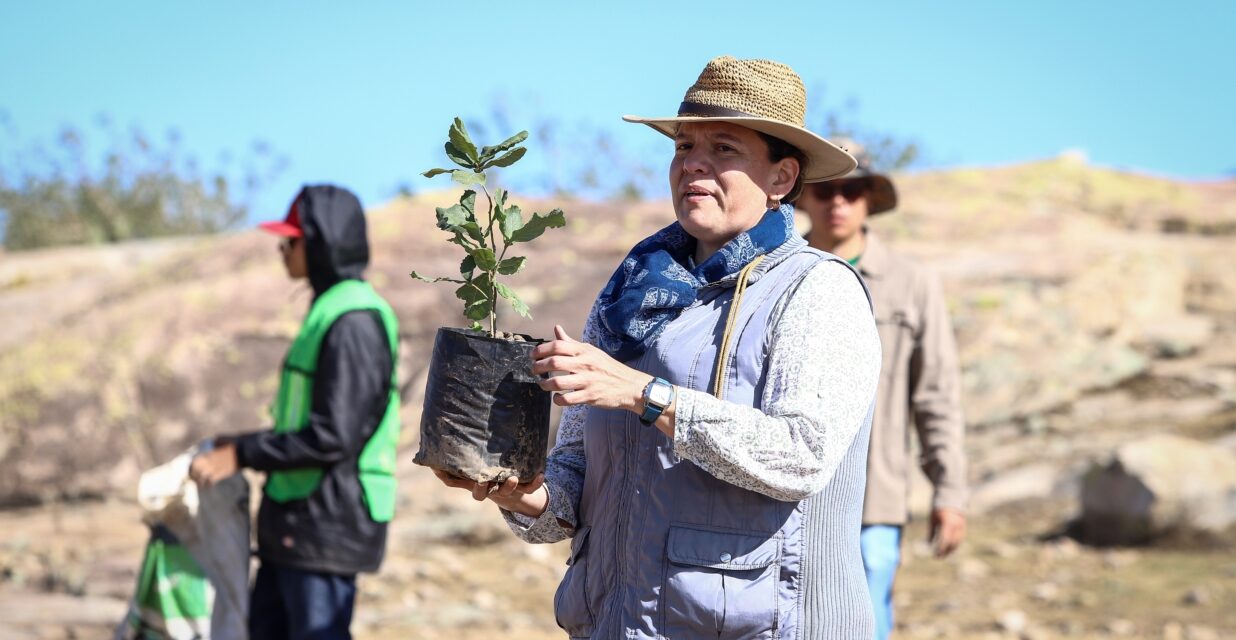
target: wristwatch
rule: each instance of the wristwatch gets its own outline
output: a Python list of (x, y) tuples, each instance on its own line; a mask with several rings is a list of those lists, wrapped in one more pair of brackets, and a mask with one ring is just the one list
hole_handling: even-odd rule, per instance
[(645, 388), (643, 393), (644, 407), (640, 420), (644, 425), (650, 425), (655, 422), (669, 405), (673, 403), (676, 393), (675, 387), (663, 378), (655, 377)]

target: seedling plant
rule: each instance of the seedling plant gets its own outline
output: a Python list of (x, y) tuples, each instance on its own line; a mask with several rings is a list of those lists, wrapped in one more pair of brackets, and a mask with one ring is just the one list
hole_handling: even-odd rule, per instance
[[(509, 167), (521, 159), (528, 150), (522, 145), (528, 137), (528, 131), (521, 131), (496, 145), (477, 148), (461, 119), (455, 118), (449, 130), (445, 151), (448, 158), (460, 169), (434, 168), (421, 174), (427, 178), (448, 174), (457, 183), (467, 187), (456, 205), (436, 209), (437, 227), (451, 233), (450, 242), (462, 248), (466, 254), (459, 265), (460, 277), (431, 277), (412, 271), (411, 277), (425, 282), (447, 282), (458, 285), (455, 294), (464, 304), (463, 315), (472, 321), (471, 329), (485, 331), (483, 323), (487, 318), (489, 337), (499, 337), (497, 325), (497, 302), (502, 297), (521, 317), (530, 317), (529, 308), (509, 286), (499, 281), (499, 276), (513, 276), (525, 268), (526, 256), (507, 256), (514, 245), (535, 240), (547, 230), (565, 226), (565, 213), (556, 208), (544, 215), (533, 213), (526, 221), (519, 206), (507, 203), (509, 192), (503, 188), (487, 189), (488, 171), (496, 167)], [(477, 188), (486, 197), (483, 221), (477, 214)]]

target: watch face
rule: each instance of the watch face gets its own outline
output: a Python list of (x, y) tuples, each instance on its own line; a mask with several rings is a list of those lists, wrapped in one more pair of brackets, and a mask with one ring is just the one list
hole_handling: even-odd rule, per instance
[(661, 384), (654, 384), (650, 390), (649, 397), (650, 402), (660, 406), (668, 406), (671, 400), (672, 387)]

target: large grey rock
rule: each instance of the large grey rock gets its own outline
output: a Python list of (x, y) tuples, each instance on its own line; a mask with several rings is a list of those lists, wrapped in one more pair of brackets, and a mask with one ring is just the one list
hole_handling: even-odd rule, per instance
[(1168, 309), (1177, 305), (1169, 294), (1159, 295), (1159, 287), (1149, 291), (1102, 290), (1094, 280), (1098, 277), (1088, 272), (1074, 282), (1057, 285), (1002, 284), (969, 291), (957, 316), (963, 365), (963, 384), (968, 425), (988, 425), (1053, 410), (1078, 400), (1087, 391), (1109, 389), (1146, 371), (1150, 360), (1131, 346), (1129, 336), (1138, 333), (1129, 327), (1148, 313), (1131, 301), (1152, 294)]
[(1098, 544), (1132, 544), (1143, 543), (1170, 532), (1221, 532), (1236, 522), (1236, 457), (1225, 448), (1172, 435), (1160, 434), (1120, 446), (1106, 463), (1091, 470), (1082, 484), (1082, 533), (1088, 541)]

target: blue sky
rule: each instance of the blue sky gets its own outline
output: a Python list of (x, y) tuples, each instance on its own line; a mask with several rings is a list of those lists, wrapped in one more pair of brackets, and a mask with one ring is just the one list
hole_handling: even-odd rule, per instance
[[(291, 163), (258, 200), (256, 217), (279, 213), (301, 182), (332, 181), (353, 187), (369, 203), (385, 200), (404, 182), (419, 190), (433, 188), (418, 172), (443, 163), (441, 144), (452, 116), (483, 117), (501, 100), (519, 127), (557, 119), (569, 131), (603, 131), (635, 158), (650, 159), (659, 169), (669, 159), (669, 143), (643, 127), (620, 123), (621, 114), (670, 115), (708, 58), (723, 54), (788, 62), (804, 78), (815, 104), (835, 106), (858, 101), (851, 118), (868, 128), (914, 138), (924, 146), (924, 167), (1009, 164), (1081, 149), (1097, 164), (1196, 179), (1224, 177), (1236, 170), (1236, 3), (1228, 2), (831, 2), (791, 3), (713, 2), (691, 6), (660, 2), (391, 2), (343, 3), (311, 2), (0, 2), (0, 104), (21, 143), (50, 139), (62, 124), (89, 126), (100, 112), (153, 133), (178, 128), (184, 146), (210, 167), (224, 148), (241, 155), (253, 139), (265, 140)], [(525, 172), (545, 167), (533, 144)]]

